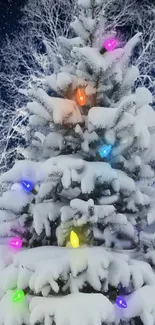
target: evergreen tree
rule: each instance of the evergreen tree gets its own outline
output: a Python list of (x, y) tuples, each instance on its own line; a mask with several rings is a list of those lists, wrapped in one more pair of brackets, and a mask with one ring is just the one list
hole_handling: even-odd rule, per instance
[[(155, 191), (153, 186), (154, 180), (155, 153), (154, 149), (155, 127), (155, 113), (151, 105), (153, 95), (145, 88), (138, 88), (133, 91), (135, 81), (138, 76), (138, 68), (131, 64), (130, 57), (141, 39), (141, 33), (137, 34), (123, 46), (115, 33), (106, 33), (99, 37), (101, 22), (103, 27), (103, 0), (78, 0), (79, 14), (71, 25), (77, 35), (70, 39), (59, 37), (60, 53), (64, 58), (65, 64), (58, 73), (47, 77), (45, 89), (23, 90), (30, 100), (26, 108), (29, 114), (28, 145), (22, 152), (25, 159), (16, 162), (12, 169), (0, 176), (0, 181), (8, 184), (8, 189), (0, 199), (0, 214), (1, 218), (0, 231), (2, 245), (0, 250), (1, 258), (0, 286), (1, 290), (0, 313), (0, 325), (17, 325), (38, 323), (64, 325), (114, 323), (127, 323), (136, 324), (139, 319), (146, 325), (153, 325), (155, 321), (155, 305), (153, 297), (155, 290), (155, 278), (153, 268), (154, 260), (154, 234), (146, 233), (146, 226), (151, 225), (153, 233)], [(23, 246), (20, 250), (21, 240), (23, 241)]]

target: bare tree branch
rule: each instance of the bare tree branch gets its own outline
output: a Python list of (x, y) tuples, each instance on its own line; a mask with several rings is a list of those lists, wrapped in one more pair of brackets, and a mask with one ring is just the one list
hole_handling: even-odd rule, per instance
[(132, 58), (132, 63), (134, 64), (139, 68), (140, 74), (135, 86), (138, 85), (145, 85), (152, 93), (155, 99), (155, 83), (154, 78), (155, 68), (155, 7), (154, 3), (150, 0), (144, 0), (140, 3), (134, 0), (112, 0), (105, 3), (105, 14), (107, 18), (107, 30), (117, 30), (120, 37), (123, 35), (123, 41), (125, 41), (135, 34), (137, 32), (142, 32), (142, 41), (140, 46), (136, 49), (137, 51)]
[(21, 30), (19, 35), (16, 33), (11, 41), (7, 36), (5, 42), (0, 50), (0, 67), (1, 73), (0, 78), (1, 100), (1, 105), (0, 118), (1, 122), (0, 145), (0, 168), (1, 172), (8, 168), (15, 158), (17, 154), (16, 155), (15, 147), (25, 139), (24, 126), (27, 117), (21, 106), (24, 106), (25, 98), (19, 91), (20, 87), (25, 89), (40, 86), (44, 87), (45, 76), (49, 75), (54, 71), (58, 71), (59, 66), (63, 64), (62, 59), (59, 55), (57, 39), (61, 35), (67, 36), (69, 31), (69, 24), (72, 19), (75, 12), (76, 4), (71, 0), (67, 1), (59, 0), (54, 1), (48, 0), (30, 0), (23, 10), (23, 18), (21, 22)]

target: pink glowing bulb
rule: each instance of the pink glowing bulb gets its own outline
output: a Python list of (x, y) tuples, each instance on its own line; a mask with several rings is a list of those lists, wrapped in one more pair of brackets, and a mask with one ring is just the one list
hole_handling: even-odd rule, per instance
[(22, 240), (19, 238), (14, 238), (10, 240), (9, 245), (12, 247), (10, 248), (14, 248), (18, 250), (22, 247)]
[(104, 45), (105, 49), (108, 51), (114, 50), (118, 44), (118, 40), (114, 38), (109, 39), (105, 40)]

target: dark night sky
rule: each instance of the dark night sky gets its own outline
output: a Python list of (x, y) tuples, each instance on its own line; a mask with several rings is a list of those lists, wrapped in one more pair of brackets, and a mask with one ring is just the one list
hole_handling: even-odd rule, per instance
[(0, 13), (1, 11), (0, 18), (0, 41), (2, 42), (6, 35), (7, 34), (11, 35), (13, 33), (18, 29), (18, 22), (21, 17), (21, 8), (26, 4), (26, 0), (0, 0)]

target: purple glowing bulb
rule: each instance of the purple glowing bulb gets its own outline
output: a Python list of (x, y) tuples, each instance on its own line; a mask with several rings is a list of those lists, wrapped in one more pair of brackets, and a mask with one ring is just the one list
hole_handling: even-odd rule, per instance
[(104, 46), (107, 51), (111, 51), (115, 49), (118, 44), (118, 40), (114, 38), (109, 39), (105, 40), (104, 45)]
[(19, 250), (22, 246), (22, 240), (19, 238), (14, 238), (10, 240), (9, 244), (11, 248), (16, 248), (14, 249)]
[(33, 182), (26, 180), (22, 180), (24, 181), (21, 181), (22, 186), (25, 191), (29, 193), (30, 192), (33, 190), (34, 186)]
[(127, 304), (125, 300), (126, 299), (121, 298), (123, 297), (118, 296), (116, 299), (116, 301), (115, 301), (118, 306), (118, 307), (123, 308), (127, 308)]

